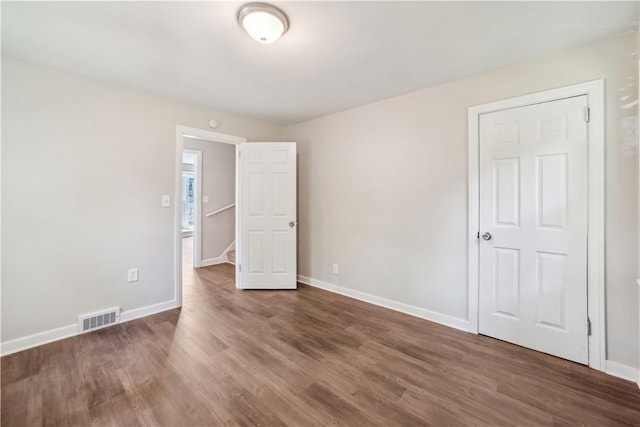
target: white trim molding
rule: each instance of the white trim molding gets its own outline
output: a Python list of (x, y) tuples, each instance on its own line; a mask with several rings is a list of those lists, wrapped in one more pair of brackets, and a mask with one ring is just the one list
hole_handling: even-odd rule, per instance
[(200, 264), (200, 267), (207, 267), (220, 264), (227, 263), (228, 259), (227, 261), (226, 252), (225, 255), (218, 257), (213, 258), (203, 259)]
[(632, 367), (616, 362), (610, 360), (606, 360), (605, 365), (604, 372), (610, 375), (626, 380), (636, 383), (638, 381), (638, 377), (640, 370), (636, 368)]
[[(202, 214), (202, 150), (186, 149), (183, 148), (183, 153), (189, 153), (195, 156), (194, 169), (195, 167), (194, 198), (195, 211), (194, 220), (194, 227), (191, 235), (193, 238), (193, 259), (195, 267), (200, 267), (202, 255), (201, 254)], [(175, 200), (178, 205), (178, 201), (182, 202), (182, 181), (180, 198)], [(182, 222), (182, 205), (180, 205), (180, 219)], [(181, 237), (185, 237), (183, 232)]]
[(122, 312), (120, 316), (120, 323), (126, 322), (155, 314), (173, 309), (179, 307), (175, 299), (142, 307)]
[[(0, 355), (4, 356), (53, 342), (76, 336), (78, 335), (78, 323), (69, 325), (30, 335), (14, 339), (0, 344)], [(171, 300), (126, 311), (123, 311), (120, 315), (120, 322), (114, 324), (109, 327), (122, 323), (148, 316), (179, 307), (176, 300)]]
[(467, 332), (469, 327), (468, 321), (463, 319), (436, 312), (366, 293), (308, 277), (299, 275), (297, 277), (298, 282), (335, 293), (382, 307), (427, 320), (450, 327)]
[(591, 321), (591, 335), (589, 339), (589, 366), (600, 371), (605, 371), (606, 349), (604, 251), (605, 240), (604, 215), (605, 202), (604, 149), (604, 80), (596, 80), (472, 107), (468, 111), (468, 243), (468, 309), (469, 331), (477, 334), (479, 329), (478, 321), (479, 275), (479, 251), (477, 235), (479, 228), (479, 115), (507, 109), (542, 103), (577, 96), (586, 95), (590, 113), (588, 132), (588, 185), (589, 191), (588, 214), (588, 315)]
[[(181, 204), (176, 201), (181, 200), (182, 160), (182, 155), (184, 148), (184, 143), (183, 139), (185, 136), (210, 141), (236, 145), (246, 142), (246, 138), (232, 135), (179, 125), (176, 125), (176, 143), (174, 189), (174, 214), (175, 218), (174, 223), (174, 298), (177, 302), (177, 306), (182, 306), (182, 238), (181, 215)], [(196, 256), (194, 251), (194, 256), (196, 260), (196, 266), (202, 266), (204, 261), (209, 260), (200, 260), (200, 256)], [(201, 213), (196, 210), (196, 221), (201, 221)], [(201, 206), (201, 195), (198, 201), (197, 206)], [(198, 169), (202, 170), (202, 166)]]
[(4, 356), (56, 341), (71, 337), (78, 335), (78, 323), (73, 324), (61, 327), (15, 339), (1, 343), (0, 348), (0, 354)]
[(205, 267), (220, 264), (227, 263), (228, 261), (227, 253), (235, 248), (235, 241), (234, 241), (226, 248), (220, 256), (214, 258), (204, 259), (201, 262), (201, 267)]
[(246, 138), (222, 133), (179, 125), (175, 127), (177, 131), (182, 136), (184, 136), (211, 141), (230, 144), (238, 144), (246, 142)]
[(228, 205), (210, 212), (206, 214), (206, 217), (216, 216), (218, 214), (226, 210), (236, 206), (235, 202), (233, 203)]

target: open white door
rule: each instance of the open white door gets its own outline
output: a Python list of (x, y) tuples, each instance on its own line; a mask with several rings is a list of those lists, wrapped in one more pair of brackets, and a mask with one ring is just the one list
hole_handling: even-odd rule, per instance
[(296, 258), (297, 227), (296, 210), (296, 144), (289, 142), (277, 143), (245, 143), (238, 145), (237, 196), (236, 287), (242, 289), (295, 289), (297, 285)]

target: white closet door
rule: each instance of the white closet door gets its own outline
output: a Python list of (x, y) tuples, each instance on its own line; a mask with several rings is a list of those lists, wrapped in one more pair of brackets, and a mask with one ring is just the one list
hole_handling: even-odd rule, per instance
[(587, 123), (583, 117), (588, 97), (581, 96), (485, 114), (480, 116), (480, 262), (479, 329), (480, 333), (584, 364), (588, 363), (587, 290)]

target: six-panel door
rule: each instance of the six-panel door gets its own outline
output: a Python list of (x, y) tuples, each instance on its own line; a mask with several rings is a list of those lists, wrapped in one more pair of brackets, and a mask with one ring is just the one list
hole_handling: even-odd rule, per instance
[(491, 336), (584, 364), (588, 364), (587, 301), (587, 125), (584, 118), (587, 96), (581, 96), (485, 114), (480, 116), (480, 234), (489, 233), (480, 239), (479, 333)]
[(246, 289), (295, 289), (297, 285), (296, 258), (297, 225), (296, 212), (296, 143), (244, 143), (239, 146), (239, 187), (238, 248), (237, 276), (236, 287)]

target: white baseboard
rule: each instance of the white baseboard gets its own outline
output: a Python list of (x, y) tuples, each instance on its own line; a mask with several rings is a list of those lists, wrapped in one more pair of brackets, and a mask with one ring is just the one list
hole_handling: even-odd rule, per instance
[(155, 314), (175, 308), (179, 307), (176, 299), (171, 300), (126, 311), (123, 311), (120, 316), (120, 323), (126, 322), (151, 315)]
[[(69, 325), (15, 339), (6, 342), (0, 343), (0, 355), (4, 356), (35, 347), (78, 335), (78, 323)], [(122, 312), (120, 316), (120, 323), (129, 321), (179, 307), (176, 300), (168, 301), (139, 308)]]
[(226, 254), (223, 256), (217, 257), (215, 258), (203, 259), (200, 264), (200, 267), (205, 267), (226, 263), (227, 259)]
[(427, 320), (467, 332), (469, 329), (469, 323), (466, 319), (462, 319), (410, 305), (373, 295), (304, 276), (298, 275), (298, 282), (329, 291), (366, 302)]
[(38, 346), (78, 335), (78, 325), (75, 323), (70, 325), (65, 326), (34, 334), (14, 339), (0, 344), (0, 355), (4, 356)]
[(605, 360), (605, 373), (620, 378), (637, 383), (639, 382), (639, 369), (632, 367), (616, 362), (609, 360)]
[(219, 257), (212, 258), (206, 259), (201, 260), (200, 267), (205, 267), (224, 263), (228, 263), (227, 253), (235, 248), (235, 241), (233, 241), (223, 252)]

